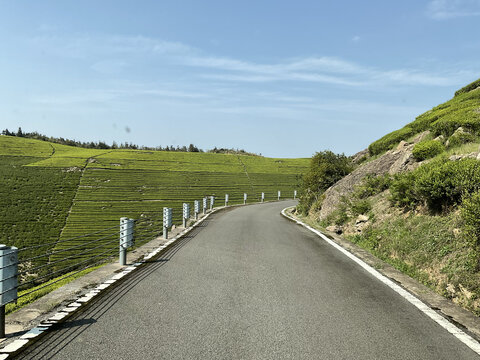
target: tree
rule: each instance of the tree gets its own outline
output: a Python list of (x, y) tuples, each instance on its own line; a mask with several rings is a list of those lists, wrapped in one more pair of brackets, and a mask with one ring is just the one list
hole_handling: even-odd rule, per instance
[(308, 212), (315, 201), (319, 200), (320, 197), (327, 189), (352, 171), (353, 167), (349, 158), (343, 154), (336, 154), (327, 150), (326, 151), (318, 152), (312, 157), (309, 170), (304, 176), (302, 189), (302, 195), (300, 198), (299, 208), (304, 213), (308, 213)]

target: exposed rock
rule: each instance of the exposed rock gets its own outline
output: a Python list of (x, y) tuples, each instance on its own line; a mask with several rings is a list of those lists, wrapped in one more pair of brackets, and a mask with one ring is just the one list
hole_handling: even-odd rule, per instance
[(369, 152), (368, 148), (357, 153), (352, 156), (352, 161), (355, 165), (356, 164), (360, 162), (367, 157), (368, 157), (369, 153)]
[(427, 137), (430, 135), (430, 131), (428, 130), (425, 131), (417, 135), (412, 141), (413, 144), (416, 144), (422, 141)]
[(434, 141), (438, 141), (443, 142), (445, 139), (446, 138), (442, 135), (440, 135), (434, 139)]
[(449, 158), (450, 161), (458, 161), (467, 158), (480, 160), (480, 153), (476, 152), (471, 152), (473, 153), (465, 154), (455, 155), (451, 155)]
[(467, 131), (465, 131), (463, 127), (460, 127), (456, 129), (454, 133), (455, 136), (455, 134), (470, 133)]
[(402, 150), (409, 145), (407, 142), (402, 140), (397, 146), (396, 150), (398, 151)]
[(341, 226), (336, 225), (333, 225), (326, 227), (327, 232), (328, 231), (333, 232), (339, 235), (342, 234), (343, 230)]
[(359, 215), (356, 220), (356, 225), (360, 225), (359, 224), (367, 222), (369, 220), (368, 216), (364, 215)]
[(400, 150), (390, 150), (378, 158), (362, 165), (349, 174), (325, 191), (321, 209), (316, 215), (321, 219), (323, 219), (336, 209), (341, 200), (342, 195), (346, 195), (354, 190), (355, 186), (360, 184), (365, 176), (369, 174), (377, 175), (383, 175), (387, 173), (394, 174), (415, 168), (418, 164), (411, 154), (414, 145), (405, 143)]
[(464, 156), (462, 155), (451, 155), (449, 158), (450, 161), (458, 161), (462, 159), (463, 159)]
[(455, 228), (454, 230), (453, 228), (453, 234), (456, 238), (457, 237), (461, 234), (461, 230), (459, 228)]

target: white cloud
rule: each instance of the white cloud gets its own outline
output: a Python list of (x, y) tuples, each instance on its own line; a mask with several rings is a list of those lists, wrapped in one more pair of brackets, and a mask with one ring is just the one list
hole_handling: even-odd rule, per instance
[(360, 41), (361, 40), (360, 36), (356, 35), (352, 38), (352, 41), (356, 43)]
[[(457, 72), (444, 70), (444, 64), (438, 64), (437, 70), (433, 67), (423, 67), (419, 69), (410, 68), (383, 69), (363, 65), (337, 57), (327, 56), (309, 56), (268, 63), (260, 63), (227, 57), (210, 55), (196, 48), (182, 43), (141, 36), (126, 36), (86, 35), (69, 38), (58, 36), (40, 36), (34, 40), (44, 51), (48, 51), (56, 56), (71, 57), (88, 61), (90, 67), (95, 71), (107, 74), (118, 74), (126, 67), (140, 67), (147, 63), (155, 62), (161, 68), (182, 67), (187, 78), (208, 79), (220, 82), (259, 83), (282, 81), (329, 84), (350, 87), (394, 87), (399, 85), (408, 86), (444, 86), (457, 85), (467, 81), (472, 75), (466, 76)], [(445, 8), (446, 4), (453, 5), (442, 0), (432, 1), (438, 12)], [(457, 5), (462, 1), (458, 0), (453, 2)], [(480, 4), (480, 0), (474, 2)]]
[(433, 0), (428, 3), (427, 9), (427, 15), (432, 18), (438, 20), (442, 20), (459, 17), (480, 16), (480, 0)]

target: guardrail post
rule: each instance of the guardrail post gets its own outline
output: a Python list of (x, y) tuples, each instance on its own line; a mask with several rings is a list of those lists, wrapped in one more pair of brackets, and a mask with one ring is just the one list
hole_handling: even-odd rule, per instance
[(212, 211), (214, 206), (215, 198), (215, 196), (211, 196), (210, 199), (210, 211)]
[(247, 193), (244, 193), (244, 206), (246, 204), (247, 198)]
[(128, 245), (129, 233), (128, 218), (124, 217), (120, 218), (120, 232), (119, 253), (119, 261), (120, 265), (126, 265), (126, 253)]
[(127, 219), (127, 248), (130, 247), (134, 246), (135, 241), (134, 236), (135, 219)]
[(225, 206), (228, 206), (229, 198), (229, 194), (225, 194)]
[(278, 194), (278, 199), (279, 201), (281, 196), (281, 192), (279, 189)]
[(200, 202), (199, 200), (195, 200), (194, 203), (194, 212), (195, 220), (198, 220), (198, 215), (200, 211)]
[(163, 210), (163, 229), (164, 239), (168, 239), (168, 230), (172, 225), (172, 209), (167, 207), (164, 207)]
[(18, 281), (18, 248), (14, 247), (10, 247), (2, 244), (0, 246), (0, 338), (5, 338), (5, 305), (17, 299)]
[(263, 191), (261, 194), (261, 202), (263, 203), (265, 199), (265, 194)]
[(203, 200), (203, 213), (205, 216), (207, 209), (207, 197), (204, 197)]
[(190, 204), (186, 203), (183, 203), (183, 228), (186, 228), (187, 226), (187, 222), (190, 217)]

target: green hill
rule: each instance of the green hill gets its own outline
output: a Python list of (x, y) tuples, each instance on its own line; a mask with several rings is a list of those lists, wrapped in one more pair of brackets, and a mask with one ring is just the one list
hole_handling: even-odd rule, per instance
[[(242, 155), (131, 150), (107, 150), (87, 149), (16, 137), (0, 136), (0, 177), (2, 184), (0, 191), (0, 230), (2, 243), (23, 247), (34, 244), (51, 243), (61, 240), (59, 244), (32, 250), (30, 254), (20, 254), (24, 258), (51, 250), (67, 248), (90, 239), (86, 238), (67, 240), (78, 236), (118, 225), (120, 217), (124, 216), (139, 219), (149, 219), (148, 226), (155, 223), (160, 230), (163, 206), (173, 207), (174, 224), (180, 224), (182, 203), (196, 200), (208, 195), (213, 195), (217, 198), (216, 205), (223, 205), (225, 194), (229, 194), (230, 204), (243, 203), (243, 193), (248, 193), (248, 202), (260, 201), (261, 192), (265, 192), (266, 201), (276, 199), (278, 190), (282, 191), (282, 197), (293, 197), (293, 191), (298, 188), (300, 176), (308, 166), (309, 159), (277, 159)], [(69, 252), (58, 255), (64, 258)]]
[(435, 136), (443, 136), (447, 138), (451, 137), (457, 128), (461, 127), (467, 131), (476, 134), (480, 133), (480, 79), (455, 92), (455, 97), (444, 103), (439, 105), (419, 116), (412, 122), (400, 129), (392, 132), (384, 136), (371, 144), (368, 149), (371, 156), (377, 155), (393, 148), (402, 140), (407, 140), (424, 131), (429, 130)]

